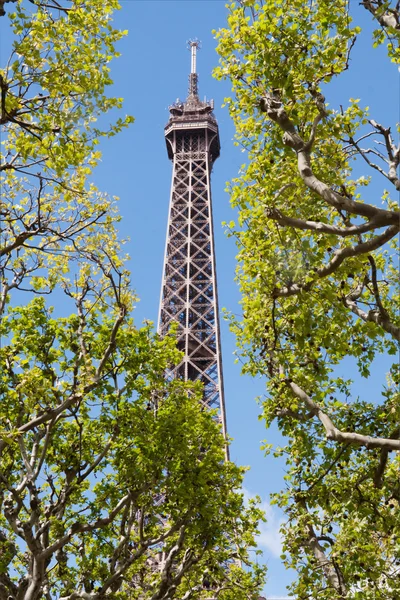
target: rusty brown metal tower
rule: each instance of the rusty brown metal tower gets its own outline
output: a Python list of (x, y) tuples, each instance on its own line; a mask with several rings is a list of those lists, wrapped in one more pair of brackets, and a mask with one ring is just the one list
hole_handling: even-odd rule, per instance
[(188, 96), (185, 102), (178, 101), (169, 107), (170, 117), (165, 129), (165, 134), (168, 156), (173, 162), (172, 182), (158, 328), (160, 335), (165, 335), (174, 321), (178, 327), (178, 346), (184, 353), (184, 359), (169, 375), (187, 380), (201, 380), (204, 385), (203, 403), (208, 407), (218, 409), (224, 432), (226, 436), (226, 425), (221, 354), (211, 196), (210, 176), (214, 162), (220, 154), (220, 142), (217, 122), (213, 113), (213, 101), (200, 101), (198, 93), (198, 76), (196, 70), (196, 54), (200, 43), (196, 40), (188, 42), (191, 52), (191, 69)]

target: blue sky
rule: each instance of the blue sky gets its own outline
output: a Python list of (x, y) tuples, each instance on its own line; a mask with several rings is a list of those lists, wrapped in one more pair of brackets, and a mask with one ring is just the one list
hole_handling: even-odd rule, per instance
[[(240, 149), (233, 146), (234, 129), (226, 109), (219, 108), (230, 91), (228, 82), (217, 82), (212, 77), (212, 70), (218, 62), (212, 30), (225, 26), (227, 11), (224, 0), (121, 0), (122, 7), (114, 21), (119, 28), (129, 30), (129, 36), (118, 44), (122, 56), (112, 63), (113, 94), (125, 98), (124, 112), (135, 116), (135, 124), (118, 136), (102, 143), (103, 159), (95, 174), (95, 182), (101, 190), (120, 197), (121, 235), (131, 239), (125, 246), (131, 257), (132, 284), (141, 300), (135, 311), (138, 324), (145, 318), (157, 322), (171, 177), (171, 164), (167, 156), (164, 138), (164, 127), (168, 119), (168, 106), (178, 98), (185, 99), (187, 91), (187, 80), (190, 69), (190, 54), (186, 48), (186, 40), (197, 37), (202, 41), (202, 48), (198, 55), (199, 93), (215, 100), (215, 112), (220, 128), (221, 156), (215, 164), (212, 176), (212, 188), (216, 246), (219, 305), (240, 314), (239, 293), (234, 280), (236, 250), (233, 239), (226, 239), (220, 223), (234, 218), (225, 189), (227, 181), (235, 177), (245, 158)], [(229, 433), (234, 439), (231, 449), (231, 460), (251, 467), (246, 477), (246, 495), (261, 495), (269, 522), (262, 526), (260, 541), (269, 570), (265, 593), (269, 599), (285, 596), (285, 587), (293, 577), (280, 565), (280, 538), (278, 532), (282, 517), (268, 502), (269, 493), (283, 488), (284, 464), (271, 457), (265, 458), (259, 448), (262, 440), (279, 444), (279, 434), (274, 430), (267, 432), (258, 418), (260, 411), (254, 399), (264, 393), (263, 380), (240, 376), (240, 364), (234, 364), (235, 340), (222, 320), (222, 347), (228, 427)], [(333, 106), (345, 105), (349, 97), (361, 98), (361, 104), (368, 104), (375, 119), (387, 125), (395, 123), (398, 111), (398, 88), (392, 85), (388, 103), (382, 101), (382, 94), (395, 72), (393, 65), (381, 60), (384, 49), (371, 53), (361, 41), (354, 47), (351, 70), (326, 90), (327, 101)], [(376, 363), (374, 378), (359, 388), (371, 394), (378, 393), (377, 381), (384, 371), (385, 357)], [(355, 2), (354, 9), (360, 19), (360, 24), (370, 30), (370, 18)], [(349, 361), (343, 372), (344, 377), (352, 377), (353, 366)], [(382, 186), (371, 186), (369, 194), (377, 194)], [(1, 64), (6, 59), (2, 51)]]

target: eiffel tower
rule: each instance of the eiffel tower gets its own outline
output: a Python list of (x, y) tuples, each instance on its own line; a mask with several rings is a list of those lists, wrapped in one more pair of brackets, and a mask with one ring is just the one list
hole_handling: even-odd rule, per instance
[(210, 177), (213, 165), (220, 153), (219, 127), (213, 113), (214, 101), (201, 101), (198, 94), (198, 75), (196, 71), (196, 59), (199, 42), (194, 40), (188, 42), (191, 53), (191, 69), (187, 99), (183, 102), (177, 101), (169, 107), (170, 117), (165, 129), (165, 136), (168, 155), (173, 164), (171, 191), (158, 329), (161, 336), (165, 335), (174, 321), (178, 325), (178, 347), (184, 354), (182, 361), (171, 371), (170, 376), (187, 380), (201, 380), (204, 386), (203, 404), (208, 408), (217, 409), (224, 433), (226, 437), (226, 424), (221, 353), (211, 195)]

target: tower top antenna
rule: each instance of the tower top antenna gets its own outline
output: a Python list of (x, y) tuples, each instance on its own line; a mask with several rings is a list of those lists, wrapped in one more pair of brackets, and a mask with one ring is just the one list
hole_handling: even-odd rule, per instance
[(196, 63), (197, 55), (197, 49), (201, 49), (201, 42), (197, 38), (193, 38), (195, 39), (188, 40), (187, 45), (188, 48), (191, 52), (191, 70), (189, 78), (189, 96), (193, 96), (198, 97), (198, 87), (197, 85), (198, 79)]
[(194, 74), (196, 73), (196, 65), (197, 49), (201, 49), (201, 42), (196, 38), (191, 40), (187, 41), (188, 48), (191, 52), (191, 73)]

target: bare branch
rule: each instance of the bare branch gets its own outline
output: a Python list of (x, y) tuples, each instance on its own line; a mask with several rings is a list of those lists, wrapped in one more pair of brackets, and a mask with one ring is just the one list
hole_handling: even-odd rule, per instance
[(284, 215), (282, 212), (275, 208), (266, 208), (266, 216), (277, 222), (283, 226), (290, 226), (302, 230), (310, 230), (322, 233), (334, 234), (342, 237), (346, 237), (358, 235), (388, 225), (388, 220), (381, 217), (374, 217), (370, 220), (360, 225), (354, 225), (344, 228), (310, 220), (304, 220)]
[[(339, 598), (343, 599), (347, 597), (347, 593), (342, 574), (337, 565), (332, 563), (332, 560), (327, 557), (324, 550), (318, 541), (319, 539), (312, 525), (310, 517), (305, 520), (305, 524), (307, 544), (311, 550), (318, 564), (322, 570), (325, 576), (336, 592), (340, 594)], [(296, 501), (299, 506), (308, 514), (308, 509), (305, 501), (301, 498), (297, 498)]]
[(399, 226), (392, 225), (383, 234), (374, 237), (353, 247), (349, 246), (335, 251), (331, 260), (328, 264), (315, 271), (315, 278), (311, 281), (304, 284), (300, 283), (295, 283), (283, 288), (276, 288), (273, 294), (273, 298), (292, 296), (304, 291), (309, 291), (315, 284), (318, 279), (324, 278), (330, 275), (339, 268), (346, 258), (363, 254), (368, 253), (380, 247), (399, 233)]
[(328, 415), (323, 411), (319, 405), (312, 400), (304, 390), (291, 380), (286, 380), (286, 383), (290, 388), (297, 398), (301, 400), (314, 415), (318, 417), (325, 429), (327, 439), (358, 446), (363, 446), (369, 449), (374, 448), (385, 448), (389, 450), (393, 450), (400, 451), (400, 440), (396, 440), (388, 438), (374, 437), (367, 435), (358, 434), (354, 432), (343, 432), (336, 427)]
[(109, 513), (107, 517), (103, 517), (92, 523), (81, 523), (77, 522), (73, 524), (67, 534), (60, 538), (50, 546), (41, 552), (40, 559), (44, 560), (51, 557), (55, 552), (69, 542), (74, 535), (78, 533), (89, 532), (93, 531), (97, 529), (101, 529), (113, 521), (116, 517), (131, 499), (130, 494), (126, 494), (118, 503), (114, 509)]
[(377, 20), (383, 27), (388, 28), (400, 29), (400, 23), (399, 14), (398, 10), (391, 10), (393, 11), (386, 10), (384, 13), (378, 12), (381, 3), (377, 3), (376, 1), (372, 0), (361, 0), (360, 5), (364, 6)]
[(315, 141), (318, 124), (320, 123), (322, 119), (327, 117), (328, 113), (325, 108), (325, 103), (324, 105), (325, 99), (321, 93), (310, 90), (316, 102), (317, 107), (319, 112), (314, 119), (311, 129), (309, 140), (305, 143), (305, 151), (310, 152), (313, 147)]
[(34, 474), (34, 479), (36, 479), (39, 475), (44, 462), (49, 444), (50, 443), (51, 435), (54, 423), (55, 423), (55, 419), (50, 421), (46, 428), (46, 431), (44, 439), (43, 446), (40, 458)]
[(390, 320), (388, 316), (383, 319), (380, 311), (372, 310), (367, 312), (363, 310), (349, 297), (343, 299), (344, 304), (350, 308), (352, 312), (366, 322), (373, 322), (381, 326), (384, 330), (392, 335), (396, 340), (400, 341), (400, 327), (394, 325)]
[[(370, 124), (385, 138), (385, 145), (387, 152), (387, 158), (385, 157), (379, 152), (371, 148), (363, 149), (359, 144), (360, 140), (367, 136), (364, 136), (357, 141), (350, 137), (348, 141), (349, 145), (355, 148), (360, 155), (370, 167), (376, 170), (386, 178), (391, 181), (397, 190), (400, 190), (400, 180), (397, 176), (397, 170), (400, 160), (400, 147), (396, 148), (391, 137), (390, 128), (386, 129), (375, 121), (370, 119)], [(368, 157), (368, 154), (374, 154), (389, 165), (389, 171), (387, 172), (377, 164), (372, 162)]]
[(372, 255), (369, 255), (367, 258), (371, 265), (372, 279), (373, 290), (377, 305), (382, 319), (388, 318), (388, 313), (383, 306), (381, 301), (379, 289), (377, 281), (377, 270), (375, 261)]
[(112, 440), (109, 440), (102, 451), (91, 464), (86, 471), (79, 476), (78, 479), (78, 483), (80, 483), (90, 475), (96, 468), (107, 454), (112, 444)]
[(14, 250), (24, 245), (24, 242), (30, 238), (35, 236), (40, 233), (40, 229), (35, 229), (31, 231), (25, 231), (18, 235), (12, 243), (0, 249), (0, 257), (9, 254)]
[(105, 351), (102, 358), (96, 371), (96, 378), (99, 378), (103, 370), (105, 364), (109, 358), (115, 347), (115, 345), (117, 334), (122, 324), (126, 314), (126, 308), (123, 306), (121, 306), (119, 315), (116, 320), (113, 327), (111, 334), (110, 339), (108, 346)]
[(63, 7), (60, 3), (55, 0), (53, 0), (49, 3), (44, 2), (41, 0), (29, 0), (29, 2), (35, 5), (40, 5), (41, 7), (53, 9), (63, 12), (67, 14), (73, 10), (75, 10), (73, 8)]
[[(382, 488), (382, 483), (383, 477), (387, 464), (389, 451), (386, 447), (381, 450), (379, 464), (375, 471), (373, 479), (374, 485), (378, 488)], [(400, 428), (396, 428), (391, 434), (391, 438), (398, 439), (400, 434)]]

